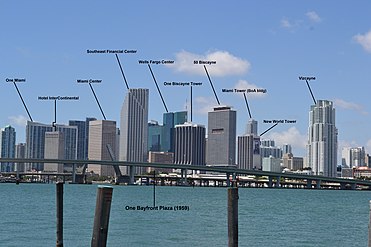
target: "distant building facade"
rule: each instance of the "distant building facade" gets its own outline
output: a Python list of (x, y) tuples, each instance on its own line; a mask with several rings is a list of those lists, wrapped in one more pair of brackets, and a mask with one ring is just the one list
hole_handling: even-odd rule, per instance
[[(9, 125), (4, 128), (0, 130), (0, 157), (3, 158), (15, 158), (15, 150), (16, 136), (16, 132), (14, 128)], [(11, 172), (15, 171), (15, 163), (3, 162), (0, 164), (1, 166), (1, 172)]]
[(235, 110), (233, 110), (228, 106), (218, 106), (213, 108), (213, 111), (208, 113), (208, 129), (207, 152), (207, 158), (206, 163), (210, 166), (235, 166), (236, 164), (235, 160), (236, 152), (236, 119), (237, 115)]
[(315, 105), (312, 105), (309, 114), (308, 140), (307, 151), (308, 164), (315, 175), (321, 175), (331, 177), (336, 177), (337, 171), (337, 137), (338, 133), (335, 124), (335, 110), (333, 106), (333, 102), (325, 100), (318, 100)]
[[(54, 131), (52, 132), (45, 132), (45, 141), (44, 158), (47, 159), (64, 159), (65, 155), (65, 151), (64, 144), (65, 143), (64, 136), (63, 132), (58, 131)], [(44, 165), (44, 171), (47, 172), (63, 173), (64, 171), (64, 164), (46, 163)]]
[[(88, 157), (89, 160), (112, 160), (109, 151), (109, 147), (112, 151), (116, 150), (117, 136), (116, 122), (109, 120), (95, 120), (89, 122), (89, 134)], [(113, 166), (92, 164), (88, 164), (88, 172), (93, 172), (101, 176), (108, 176), (115, 177), (115, 172)]]
[[(143, 162), (147, 162), (148, 134), (148, 112), (149, 90), (140, 88), (138, 89), (129, 89), (127, 93), (121, 110), (120, 139), (120, 160), (124, 161)], [(130, 167), (122, 169), (124, 174), (140, 174), (145, 172), (145, 168), (136, 167), (130, 172)]]
[[(45, 133), (54, 131), (52, 125), (50, 125), (34, 122), (28, 121), (26, 127), (26, 158), (44, 159), (45, 149)], [(77, 159), (77, 134), (78, 130), (76, 126), (58, 125), (57, 123), (56, 127), (56, 131), (62, 132), (64, 135), (64, 144), (65, 152), (64, 159)], [(43, 171), (44, 167), (43, 163), (35, 163), (31, 164), (26, 164), (26, 171), (32, 170)], [(64, 166), (70, 168), (71, 165)]]
[(174, 164), (183, 164), (203, 166), (205, 165), (205, 153), (206, 149), (205, 138), (205, 134), (206, 130), (204, 126), (191, 123), (186, 123), (175, 126), (175, 141)]

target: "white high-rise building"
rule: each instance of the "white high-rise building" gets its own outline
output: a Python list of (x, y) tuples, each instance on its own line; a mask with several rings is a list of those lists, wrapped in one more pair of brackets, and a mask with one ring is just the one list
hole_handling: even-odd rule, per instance
[(323, 100), (319, 100), (316, 104), (311, 106), (309, 114), (308, 140), (307, 149), (308, 166), (311, 167), (314, 175), (321, 175), (331, 177), (336, 177), (337, 170), (337, 137), (338, 133), (335, 124), (335, 110), (331, 101)]
[[(120, 133), (120, 161), (147, 162), (148, 116), (148, 110), (149, 90), (140, 88), (138, 89), (129, 89), (126, 96), (121, 110)], [(145, 172), (145, 168), (140, 168), (138, 167), (130, 173), (129, 169), (122, 169), (123, 174), (139, 174)]]
[(343, 167), (347, 167), (349, 168), (356, 167), (365, 166), (366, 155), (364, 147), (356, 147), (352, 148), (348, 147), (344, 147), (342, 151), (342, 163)]

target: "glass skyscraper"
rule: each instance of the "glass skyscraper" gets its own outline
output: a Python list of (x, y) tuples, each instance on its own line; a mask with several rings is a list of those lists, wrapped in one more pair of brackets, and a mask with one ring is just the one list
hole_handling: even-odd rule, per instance
[[(50, 125), (28, 121), (26, 127), (26, 158), (30, 158), (43, 159), (45, 150), (45, 132), (52, 132), (54, 128)], [(78, 128), (75, 126), (60, 125), (56, 125), (56, 131), (62, 132), (64, 135), (64, 142), (65, 152), (64, 159), (76, 159), (77, 155), (77, 142)], [(42, 171), (44, 167), (42, 163), (35, 163), (31, 164), (26, 164), (26, 171), (34, 169), (38, 171)]]
[[(6, 126), (6, 127), (0, 130), (0, 157), (3, 158), (15, 158), (15, 151), (16, 133), (14, 128), (10, 126)], [(11, 172), (15, 171), (15, 168), (14, 163), (3, 162), (2, 164), (1, 162), (1, 172)]]

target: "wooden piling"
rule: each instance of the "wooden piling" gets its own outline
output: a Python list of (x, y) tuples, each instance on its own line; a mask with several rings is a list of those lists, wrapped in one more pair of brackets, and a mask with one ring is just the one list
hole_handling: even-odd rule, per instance
[(238, 245), (238, 189), (237, 187), (233, 187), (228, 189), (228, 247), (237, 247)]
[(98, 186), (97, 193), (96, 205), (94, 221), (92, 241), (91, 242), (91, 247), (105, 247), (107, 243), (108, 229), (109, 222), (110, 212), (112, 197), (113, 188), (109, 186)]
[(56, 235), (57, 233), (56, 243), (56, 247), (63, 247), (63, 182), (57, 182), (56, 185), (56, 222), (57, 228)]

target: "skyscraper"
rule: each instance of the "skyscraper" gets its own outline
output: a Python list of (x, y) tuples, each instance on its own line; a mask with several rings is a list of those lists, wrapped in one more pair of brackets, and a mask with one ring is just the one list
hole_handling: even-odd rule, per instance
[(364, 147), (355, 147), (351, 148), (347, 147), (349, 148), (343, 148), (342, 153), (342, 164), (344, 167), (348, 167), (350, 168), (355, 167), (366, 166), (365, 159), (366, 161), (366, 155)]
[(89, 127), (89, 122), (97, 119), (95, 118), (86, 118), (86, 120), (85, 121), (75, 120), (70, 120), (69, 122), (69, 126), (76, 126), (78, 130), (77, 143), (77, 159), (82, 160), (86, 160), (88, 156), (88, 147)]
[(331, 177), (336, 177), (337, 163), (337, 129), (335, 125), (335, 110), (331, 101), (324, 100), (320, 100), (314, 105), (312, 105), (309, 114), (308, 140), (307, 149), (307, 158), (309, 167), (311, 167), (314, 174), (317, 175), (321, 175)]
[[(63, 133), (58, 131), (54, 131), (52, 132), (45, 132), (45, 143), (44, 158), (47, 159), (63, 159), (65, 154), (64, 144), (65, 142)], [(44, 171), (49, 172), (63, 173), (64, 171), (64, 164), (46, 163), (44, 165)]]
[(148, 151), (174, 152), (174, 136), (175, 126), (187, 122), (187, 111), (181, 111), (179, 112), (168, 112), (163, 114), (163, 125), (159, 125), (157, 121), (153, 121), (153, 120), (148, 123)]
[[(148, 108), (149, 90), (140, 88), (138, 89), (129, 89), (125, 98), (121, 111), (120, 134), (120, 161), (147, 162), (147, 149), (148, 141), (147, 143), (148, 133)], [(142, 168), (136, 168), (133, 172), (137, 174), (144, 172), (146, 170)], [(124, 174), (129, 174), (129, 169), (123, 169)]]
[(262, 163), (261, 165), (260, 146), (260, 138), (257, 134), (258, 125), (256, 120), (250, 119), (247, 125), (246, 134), (242, 136), (238, 136), (237, 146), (238, 146), (237, 164), (239, 169), (261, 169)]
[[(24, 143), (20, 143), (16, 145), (16, 158), (25, 158), (26, 148), (26, 144)], [(25, 163), (16, 163), (16, 167), (17, 171), (22, 172), (26, 171), (25, 170)]]
[(208, 113), (208, 129), (207, 152), (207, 158), (206, 163), (210, 166), (226, 166), (235, 165), (236, 147), (236, 111), (232, 110), (230, 106), (216, 106), (212, 111)]
[(251, 120), (250, 118), (247, 125), (246, 134), (252, 134), (257, 136), (258, 130), (258, 122), (255, 120), (251, 118)]
[[(95, 120), (89, 122), (89, 133), (88, 156), (88, 160), (112, 160), (109, 152), (108, 145), (115, 152), (117, 140), (116, 142), (117, 135), (116, 122), (108, 120)], [(88, 171), (92, 171), (96, 174), (103, 176), (115, 176), (115, 172), (113, 166), (102, 165), (88, 164)]]
[[(45, 132), (49, 132), (53, 131), (53, 127), (50, 125), (34, 122), (28, 121), (26, 127), (26, 158), (35, 158), (40, 159), (44, 158), (45, 146)], [(77, 155), (77, 133), (78, 131), (76, 126), (56, 125), (56, 131), (61, 131), (64, 135), (64, 144), (65, 152), (64, 159), (76, 159)], [(42, 163), (35, 163), (33, 164), (26, 164), (26, 169), (29, 170), (34, 169), (40, 171), (42, 171), (44, 167)], [(70, 167), (70, 165), (67, 166)]]
[[(15, 151), (16, 133), (14, 128), (10, 126), (6, 126), (6, 127), (0, 130), (0, 157), (3, 158), (15, 158)], [(3, 162), (2, 164), (1, 162), (1, 172), (10, 172), (15, 171), (15, 168), (14, 163)]]
[(206, 128), (202, 125), (198, 125), (191, 123), (183, 123), (185, 124), (175, 125), (175, 141), (174, 164), (180, 164), (197, 165), (201, 166), (205, 165), (205, 150), (206, 152), (205, 138)]

